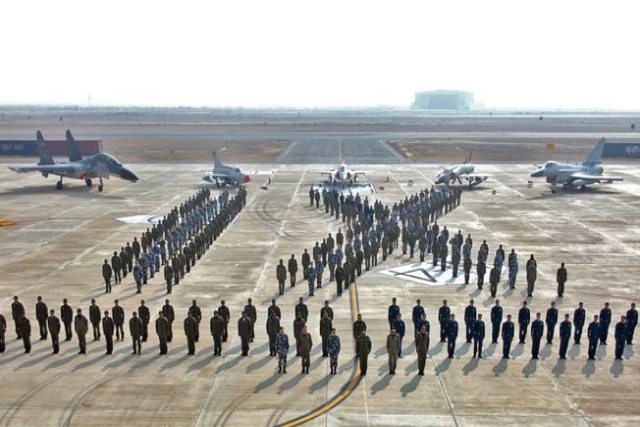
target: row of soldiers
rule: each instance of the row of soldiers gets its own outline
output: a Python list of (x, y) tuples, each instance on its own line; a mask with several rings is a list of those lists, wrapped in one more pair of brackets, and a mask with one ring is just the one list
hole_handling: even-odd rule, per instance
[(229, 193), (225, 190), (218, 197), (219, 203), (215, 198), (211, 199), (209, 189), (203, 189), (167, 214), (160, 223), (153, 225), (152, 229), (142, 233), (140, 243), (135, 236), (132, 245), (123, 246), (120, 253), (114, 252), (110, 263), (106, 258), (101, 266), (107, 294), (111, 292), (111, 277), (115, 277), (115, 283), (121, 283), (121, 278), (126, 276), (128, 272), (133, 272), (138, 294), (142, 288), (164, 265), (163, 274), (167, 288), (167, 294), (171, 294), (173, 284), (177, 284), (190, 270), (237, 215), (246, 203), (246, 188), (240, 187), (236, 196), (229, 198)]

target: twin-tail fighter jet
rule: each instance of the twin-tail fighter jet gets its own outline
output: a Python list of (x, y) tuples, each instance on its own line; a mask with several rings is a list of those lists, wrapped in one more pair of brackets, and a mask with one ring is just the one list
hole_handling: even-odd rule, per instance
[(557, 186), (560, 185), (565, 189), (574, 188), (580, 188), (581, 192), (585, 190), (587, 185), (598, 183), (611, 183), (615, 181), (622, 181), (623, 177), (604, 175), (601, 160), (605, 142), (603, 137), (582, 164), (572, 164), (553, 161), (548, 161), (529, 176), (536, 178), (545, 177), (547, 183), (551, 185), (551, 192), (556, 194)]
[(66, 139), (69, 158), (69, 162), (55, 162), (46, 148), (45, 142), (41, 132), (37, 131), (37, 139), (40, 159), (37, 165), (13, 165), (8, 168), (18, 173), (39, 172), (45, 177), (51, 174), (60, 177), (55, 188), (60, 191), (63, 187), (62, 182), (63, 178), (83, 179), (90, 188), (93, 184), (92, 179), (99, 178), (98, 191), (104, 191), (103, 178), (109, 179), (110, 175), (115, 175), (127, 181), (134, 182), (139, 180), (135, 173), (124, 166), (112, 155), (108, 153), (98, 153), (86, 158), (83, 158), (69, 130), (66, 130)]

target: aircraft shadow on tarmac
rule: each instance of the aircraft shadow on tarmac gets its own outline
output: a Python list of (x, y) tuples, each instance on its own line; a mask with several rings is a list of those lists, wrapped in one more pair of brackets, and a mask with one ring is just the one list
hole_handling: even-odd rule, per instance
[(565, 197), (579, 197), (583, 196), (587, 197), (596, 197), (599, 195), (618, 195), (622, 193), (613, 189), (606, 189), (602, 187), (588, 187), (583, 191), (576, 189), (559, 189), (555, 194), (547, 190), (543, 192), (538, 195), (530, 197), (529, 200), (546, 200), (554, 198)]
[[(53, 189), (51, 185), (32, 185), (30, 186), (23, 186), (14, 188), (10, 188), (4, 191), (0, 194), (5, 195), (53, 195), (51, 196), (60, 195), (81, 198), (89, 199), (93, 197), (97, 197), (98, 193), (88, 189), (87, 187), (81, 185), (64, 187), (64, 189), (60, 191)], [(105, 192), (101, 193), (99, 197), (104, 197), (116, 200), (124, 200), (125, 198), (121, 196), (111, 195), (105, 188)]]

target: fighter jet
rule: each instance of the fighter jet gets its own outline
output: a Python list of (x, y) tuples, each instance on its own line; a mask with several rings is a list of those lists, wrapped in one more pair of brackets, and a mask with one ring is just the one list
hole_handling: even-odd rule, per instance
[(365, 175), (367, 171), (349, 169), (344, 160), (343, 161), (342, 148), (342, 144), (340, 140), (338, 143), (338, 155), (340, 164), (337, 169), (321, 171), (317, 171), (319, 174), (328, 176), (328, 181), (335, 184), (338, 183), (346, 184), (347, 183), (352, 184), (357, 181), (357, 177), (360, 175)]
[(601, 163), (601, 159), (605, 142), (604, 138), (602, 138), (587, 158), (581, 165), (577, 164), (562, 163), (554, 161), (548, 161), (541, 167), (530, 175), (532, 178), (546, 177), (546, 182), (551, 185), (551, 192), (556, 193), (557, 185), (562, 184), (562, 188), (580, 188), (581, 192), (585, 190), (587, 185), (598, 183), (611, 183), (614, 181), (623, 181), (622, 177), (604, 175)]
[(485, 174), (474, 174), (475, 166), (471, 162), (473, 152), (472, 148), (470, 153), (463, 163), (446, 167), (440, 167), (441, 170), (437, 173), (433, 183), (438, 184), (443, 184), (448, 185), (457, 181), (461, 185), (464, 178), (470, 188), (478, 185), (485, 181), (491, 175)]
[(237, 185), (249, 183), (251, 181), (251, 177), (247, 174), (243, 173), (238, 167), (229, 166), (222, 163), (214, 150), (213, 152), (214, 166), (213, 171), (204, 173), (202, 177), (202, 180), (208, 183), (216, 184), (219, 188), (222, 185)]
[(56, 189), (61, 191), (63, 177), (78, 179), (83, 179), (88, 187), (93, 186), (92, 179), (99, 178), (98, 191), (103, 191), (103, 178), (109, 179), (111, 174), (134, 183), (140, 179), (130, 170), (125, 167), (112, 155), (108, 153), (99, 153), (84, 159), (80, 153), (71, 133), (68, 129), (66, 135), (69, 154), (69, 162), (55, 162), (46, 148), (45, 142), (41, 132), (37, 131), (37, 137), (40, 159), (37, 165), (17, 165), (9, 166), (9, 169), (19, 173), (39, 172), (46, 178), (49, 174), (61, 177), (56, 184)]

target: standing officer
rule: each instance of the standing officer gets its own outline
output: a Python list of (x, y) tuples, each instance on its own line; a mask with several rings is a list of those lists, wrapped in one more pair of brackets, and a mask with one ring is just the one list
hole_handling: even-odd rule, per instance
[(425, 312), (424, 308), (421, 304), (421, 300), (417, 298), (416, 303), (417, 304), (413, 307), (412, 312), (412, 319), (414, 326), (414, 338), (419, 332), (419, 325), (421, 321), (422, 317)]
[(253, 343), (255, 336), (254, 331), (254, 327), (255, 323), (257, 320), (257, 311), (255, 305), (252, 304), (252, 299), (248, 297), (247, 304), (244, 308), (244, 311), (247, 316), (251, 321), (251, 332), (249, 341)]
[(193, 316), (193, 312), (189, 310), (187, 316), (184, 321), (184, 331), (187, 338), (188, 350), (188, 355), (195, 355), (195, 348), (196, 336), (198, 331), (198, 327), (197, 320)]
[(588, 360), (595, 360), (595, 356), (601, 335), (599, 319), (598, 315), (594, 315), (593, 320), (588, 326), (587, 332), (589, 344), (588, 349)]
[(354, 322), (353, 327), (353, 331), (354, 339), (357, 339), (360, 335), (363, 330), (366, 330), (366, 324), (362, 319), (362, 315), (359, 313), (357, 316), (357, 320)]
[(222, 338), (224, 333), (225, 327), (225, 320), (220, 316), (217, 310), (213, 312), (213, 316), (210, 320), (210, 331), (213, 338), (214, 344), (214, 356), (216, 355), (220, 356), (221, 352)]
[(519, 344), (525, 344), (526, 336), (530, 321), (530, 310), (527, 306), (527, 302), (524, 301), (519, 311), (518, 317), (519, 329)]
[(485, 324), (482, 318), (482, 314), (477, 314), (477, 320), (474, 322), (473, 335), (474, 344), (473, 357), (483, 358), (482, 353), (483, 341), (485, 337)]
[(569, 319), (570, 314), (565, 314), (564, 319), (560, 324), (560, 331), (559, 329), (560, 337), (560, 344), (559, 353), (560, 359), (566, 359), (566, 355), (569, 343), (571, 337), (571, 333), (572, 325)]
[(111, 291), (111, 279), (113, 271), (112, 267), (109, 264), (107, 259), (104, 259), (104, 262), (102, 266), (102, 274), (105, 281), (106, 290), (105, 293), (110, 293)]
[(104, 317), (102, 319), (102, 330), (104, 334), (106, 342), (106, 355), (111, 355), (113, 350), (113, 337), (115, 328), (115, 324), (113, 320), (109, 315), (109, 311), (105, 309), (104, 313)]
[(308, 309), (304, 301), (303, 297), (299, 297), (299, 303), (295, 305), (294, 312), (295, 317), (296, 317), (300, 316), (303, 320), (305, 324), (306, 323), (308, 318)]
[(636, 308), (636, 303), (631, 303), (630, 309), (626, 312), (627, 330), (627, 345), (632, 345), (633, 338), (635, 329), (638, 323), (638, 312)]
[(563, 297), (564, 290), (565, 284), (567, 280), (567, 271), (564, 263), (561, 263), (561, 264), (560, 268), (558, 268), (556, 276), (557, 284), (557, 291), (558, 297)]
[(172, 341), (172, 325), (175, 319), (175, 313), (169, 299), (165, 299), (165, 305), (163, 305), (162, 310), (164, 316), (168, 323), (167, 343)]
[(114, 302), (114, 307), (112, 307), (112, 316), (116, 331), (116, 336), (117, 340), (124, 340), (124, 330), (123, 328), (125, 317), (124, 309), (119, 305), (119, 301), (117, 298)]
[(148, 338), (148, 326), (150, 322), (150, 312), (149, 308), (145, 305), (145, 301), (141, 299), (140, 305), (138, 308), (138, 316), (142, 323), (142, 329), (141, 338), (142, 342), (146, 342)]
[(121, 277), (122, 263), (120, 257), (119, 257), (117, 252), (114, 251), (113, 255), (111, 258), (111, 265), (114, 276), (114, 280), (116, 284), (121, 283)]
[(301, 315), (297, 313), (295, 318), (293, 324), (294, 337), (296, 342), (296, 356), (300, 356), (299, 347), (300, 343), (299, 340), (302, 330), (302, 329), (305, 325), (305, 322)]
[[(48, 327), (53, 349), (53, 354), (59, 354), (59, 336), (61, 328), (60, 320), (55, 316), (55, 310), (51, 309), (50, 314), (47, 320)], [(3, 327), (0, 323), (0, 329)], [(6, 323), (4, 324), (5, 328), (6, 328)]]
[(486, 264), (483, 259), (479, 259), (477, 262), (476, 271), (477, 269), (477, 288), (481, 290), (483, 289), (484, 279), (484, 277), (486, 273)]
[(447, 299), (443, 300), (443, 305), (439, 309), (438, 315), (438, 319), (440, 324), (440, 341), (445, 342), (447, 327), (451, 314), (450, 309), (447, 304)]
[(269, 342), (270, 356), (277, 356), (276, 345), (277, 335), (279, 331), (280, 325), (280, 320), (275, 311), (271, 311), (267, 319), (266, 324), (266, 330)]
[(195, 319), (196, 323), (196, 327), (195, 336), (194, 335), (195, 342), (199, 342), (199, 325), (201, 321), (202, 317), (201, 311), (199, 307), (197, 306), (197, 302), (194, 298), (194, 300), (192, 300), (192, 306), (190, 306), (188, 310), (188, 314), (191, 314), (194, 319)]
[(91, 304), (89, 308), (89, 319), (92, 326), (93, 336), (95, 341), (99, 340), (101, 335), (100, 330), (101, 312), (100, 308), (96, 303), (95, 299), (91, 299)]
[(22, 339), (25, 350), (25, 354), (30, 353), (31, 349), (31, 342), (30, 338), (31, 332), (31, 325), (29, 320), (23, 313), (18, 320), (17, 324), (18, 330), (18, 334)]
[(241, 344), (242, 356), (248, 356), (249, 347), (249, 343), (251, 338), (252, 327), (252, 323), (251, 319), (247, 315), (247, 313), (243, 311), (239, 320), (238, 321), (238, 334), (241, 339)]
[(418, 363), (418, 368), (419, 370), (418, 375), (423, 376), (426, 363), (426, 360), (429, 349), (430, 341), (429, 335), (427, 331), (427, 326), (423, 325), (415, 339), (415, 343), (417, 355)]
[(532, 359), (539, 359), (539, 352), (541, 340), (544, 333), (544, 323), (541, 319), (541, 313), (537, 311), (535, 320), (531, 323), (532, 348)]
[(341, 262), (338, 262), (335, 271), (335, 278), (336, 282), (337, 296), (341, 296), (342, 295), (343, 287), (343, 283), (346, 278), (346, 273), (343, 266)]
[(396, 328), (395, 329), (399, 337), (400, 343), (399, 348), (398, 357), (402, 357), (401, 351), (402, 349), (402, 342), (405, 335), (406, 330), (406, 326), (401, 314), (398, 314), (397, 317), (396, 321), (394, 323), (392, 328)]
[(615, 327), (615, 339), (616, 343), (615, 348), (615, 360), (622, 360), (622, 356), (626, 342), (628, 333), (627, 322), (626, 316), (622, 315), (620, 320)]
[(464, 284), (468, 286), (470, 278), (470, 274), (472, 267), (472, 261), (470, 255), (466, 254), (465, 253), (463, 260), (464, 281)]
[(603, 345), (607, 345), (608, 330), (611, 322), (612, 316), (611, 310), (609, 307), (609, 303), (605, 302), (603, 309), (601, 309), (600, 314), (600, 343)]
[(333, 321), (334, 317), (334, 313), (332, 307), (329, 306), (329, 300), (325, 300), (324, 305), (321, 309), (320, 312), (320, 318), (322, 318), (326, 312), (329, 318)]
[(156, 319), (155, 326), (156, 334), (158, 335), (159, 343), (160, 355), (165, 355), (168, 353), (167, 336), (168, 338), (169, 325), (167, 320), (164, 315), (161, 309), (158, 314), (158, 318)]
[(533, 292), (535, 283), (537, 276), (537, 263), (532, 253), (530, 258), (526, 264), (526, 277), (528, 288), (528, 296), (531, 297)]
[(502, 325), (503, 354), (503, 359), (509, 359), (510, 347), (515, 334), (515, 326), (511, 319), (512, 318), (511, 314), (507, 314), (507, 319)]
[(131, 334), (133, 351), (132, 355), (141, 355), (141, 342), (143, 335), (144, 328), (142, 319), (138, 315), (136, 311), (132, 312), (132, 317), (129, 322), (130, 334)]
[(73, 321), (73, 312), (72, 308), (68, 304), (67, 298), (63, 298), (63, 304), (60, 309), (61, 319), (64, 325), (66, 338), (65, 341), (70, 341), (73, 335), (71, 326)]
[(458, 334), (458, 323), (455, 319), (455, 314), (451, 314), (451, 316), (447, 326), (446, 334), (447, 340), (448, 357), (453, 358), (455, 350), (455, 344)]
[(79, 307), (77, 310), (77, 314), (74, 319), (74, 328), (76, 333), (78, 337), (79, 345), (79, 354), (86, 354), (86, 335), (88, 332), (88, 321), (86, 317), (82, 313), (81, 309)]
[(400, 314), (400, 308), (397, 304), (397, 300), (394, 296), (392, 299), (392, 303), (388, 308), (388, 318), (389, 328), (392, 328), (397, 318), (398, 314)]
[(331, 328), (331, 334), (327, 341), (327, 348), (330, 360), (330, 374), (333, 375), (337, 374), (338, 359), (341, 348), (340, 338), (336, 333), (336, 328)]
[[(366, 334), (366, 328), (360, 330), (360, 332), (356, 339), (356, 355), (359, 361), (360, 373), (361, 376), (365, 376), (367, 371), (368, 360), (368, 356), (370, 352), (372, 347), (372, 343), (370, 339)], [(358, 315), (359, 320), (362, 315)]]
[(396, 333), (396, 329), (392, 328), (389, 335), (387, 337), (386, 347), (388, 355), (389, 374), (394, 376), (397, 365), (398, 354), (399, 355), (401, 351), (401, 341), (400, 336)]
[(490, 285), (490, 291), (491, 297), (495, 298), (497, 291), (497, 287), (500, 281), (501, 270), (500, 269), (498, 265), (494, 263), (494, 265), (491, 270), (489, 279)]
[(503, 314), (503, 308), (499, 305), (500, 301), (496, 299), (494, 305), (491, 310), (492, 335), (492, 343), (496, 345), (498, 341), (498, 337), (500, 333), (500, 326), (502, 322)]
[(329, 317), (329, 313), (325, 311), (322, 316), (319, 327), (319, 331), (321, 336), (322, 342), (322, 357), (329, 357), (328, 348), (328, 340), (330, 336), (333, 329), (332, 319)]
[(172, 284), (174, 276), (174, 272), (172, 266), (168, 263), (167, 263), (164, 268), (164, 276), (166, 283), (166, 293), (171, 295), (172, 291)]
[(289, 342), (288, 337), (284, 331), (284, 327), (280, 326), (276, 342), (276, 350), (278, 357), (278, 366), (279, 370), (278, 373), (287, 373), (286, 369), (287, 363), (287, 357), (289, 349)]
[(586, 312), (583, 306), (583, 302), (579, 302), (578, 308), (574, 311), (573, 322), (575, 326), (574, 336), (574, 340), (575, 344), (580, 344), (581, 336), (582, 332), (586, 319)]
[(47, 328), (48, 308), (46, 304), (42, 300), (42, 296), (37, 296), (37, 302), (35, 306), (36, 314), (36, 318), (38, 322), (39, 326), (40, 340), (47, 340)]
[(276, 277), (278, 282), (279, 288), (279, 295), (284, 295), (284, 291), (287, 271), (282, 259), (280, 259), (278, 264), (276, 268)]
[(465, 309), (464, 316), (465, 325), (466, 329), (466, 342), (471, 343), (472, 338), (476, 319), (477, 315), (477, 311), (474, 305), (474, 300), (472, 299), (469, 304)]
[(225, 305), (225, 301), (223, 300), (222, 299), (221, 304), (218, 308), (218, 314), (222, 317), (225, 322), (223, 335), (222, 338), (222, 342), (226, 342), (228, 338), (228, 326), (230, 322), (230, 312), (229, 308)]
[(546, 315), (547, 337), (547, 344), (550, 345), (552, 344), (554, 333), (555, 327), (558, 321), (558, 311), (556, 307), (555, 308), (556, 303), (552, 301), (551, 306), (547, 311)]
[[(6, 335), (6, 321), (5, 317), (1, 314), (0, 315), (0, 354), (4, 353), (6, 348), (5, 333)], [(53, 340), (53, 335), (52, 337), (52, 342)]]
[(288, 262), (288, 270), (290, 277), (290, 283), (291, 287), (294, 287), (296, 282), (296, 275), (298, 270), (298, 266), (297, 261), (294, 254), (292, 254), (291, 257)]
[(308, 331), (306, 324), (302, 329), (299, 340), (300, 344), (299, 352), (301, 357), (302, 373), (309, 374), (310, 360), (310, 353), (312, 346), (312, 340), (311, 336)]

